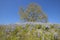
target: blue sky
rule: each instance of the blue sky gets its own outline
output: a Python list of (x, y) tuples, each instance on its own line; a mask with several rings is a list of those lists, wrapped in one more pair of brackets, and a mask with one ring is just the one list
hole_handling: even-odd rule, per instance
[(22, 21), (19, 16), (18, 14), (19, 10), (19, 7), (22, 6), (25, 8), (26, 7), (31, 3), (33, 2), (36, 3), (42, 7), (42, 9), (48, 17), (48, 22), (53, 23), (60, 23), (60, 0), (0, 0), (0, 24), (9, 24), (13, 23), (22, 22)]

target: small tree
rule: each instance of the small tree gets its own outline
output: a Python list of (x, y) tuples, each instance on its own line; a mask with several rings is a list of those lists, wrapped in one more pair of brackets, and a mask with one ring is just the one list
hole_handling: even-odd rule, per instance
[(47, 16), (44, 14), (39, 6), (39, 5), (33, 3), (29, 5), (26, 9), (25, 11), (23, 8), (22, 9), (21, 7), (19, 12), (21, 17), (24, 21), (31, 22), (41, 22), (46, 23), (47, 21)]

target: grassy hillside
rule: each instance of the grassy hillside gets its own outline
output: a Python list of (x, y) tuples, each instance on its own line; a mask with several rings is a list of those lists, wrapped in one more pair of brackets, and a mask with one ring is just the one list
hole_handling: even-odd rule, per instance
[(22, 24), (14, 24), (4, 25), (0, 25), (0, 40), (60, 40), (60, 24), (50, 24), (44, 23), (46, 24), (40, 23), (22, 23), (24, 24), (20, 23)]

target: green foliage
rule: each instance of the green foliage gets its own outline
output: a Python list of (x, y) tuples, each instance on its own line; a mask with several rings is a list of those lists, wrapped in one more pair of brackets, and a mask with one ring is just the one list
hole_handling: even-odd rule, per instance
[(20, 8), (19, 15), (20, 13), (21, 19), (23, 19), (24, 21), (31, 22), (41, 22), (46, 23), (48, 21), (47, 18), (47, 17), (41, 9), (40, 6), (34, 3), (31, 3), (26, 9), (25, 11), (23, 8)]
[[(38, 24), (31, 26), (33, 25), (27, 24), (26, 23), (25, 27), (21, 26), (16, 26), (14, 30), (12, 32), (11, 29), (7, 29), (11, 31), (6, 31), (7, 28), (1, 26), (0, 29), (0, 40), (60, 40), (60, 29), (54, 28), (54, 25), (50, 25), (50, 28), (47, 30), (45, 26), (45, 25)], [(56, 37), (56, 35), (57, 35), (57, 36)]]

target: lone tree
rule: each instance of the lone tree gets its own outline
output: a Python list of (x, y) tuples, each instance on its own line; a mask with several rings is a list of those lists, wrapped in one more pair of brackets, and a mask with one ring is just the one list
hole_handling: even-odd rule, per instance
[(47, 17), (41, 9), (40, 6), (34, 3), (32, 3), (29, 5), (28, 6), (26, 9), (20, 8), (20, 9), (19, 13), (21, 17), (24, 21), (31, 22), (39, 22), (46, 23), (47, 21)]

